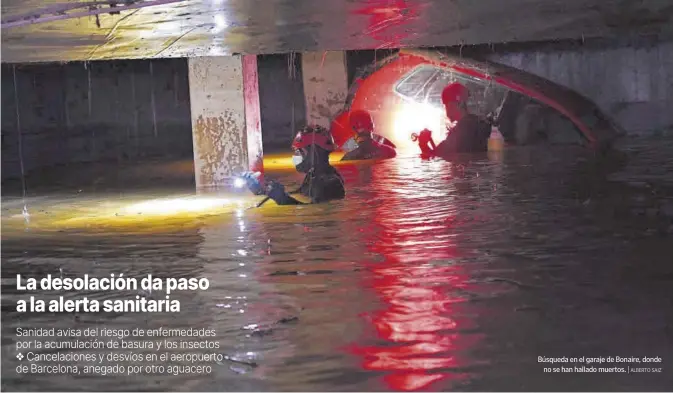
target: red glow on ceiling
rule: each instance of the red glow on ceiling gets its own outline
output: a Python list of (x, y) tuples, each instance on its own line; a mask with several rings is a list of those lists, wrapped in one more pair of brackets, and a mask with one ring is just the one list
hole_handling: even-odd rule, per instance
[(368, 26), (364, 33), (379, 41), (383, 42), (378, 49), (399, 47), (402, 40), (410, 35), (405, 31), (399, 31), (401, 26), (414, 17), (418, 16), (418, 11), (409, 6), (406, 0), (369, 0), (367, 5), (352, 12), (357, 15), (369, 15)]

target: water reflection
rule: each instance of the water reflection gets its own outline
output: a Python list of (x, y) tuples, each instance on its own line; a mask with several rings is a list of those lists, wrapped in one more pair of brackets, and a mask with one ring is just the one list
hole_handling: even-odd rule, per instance
[[(456, 244), (456, 228), (451, 224), (455, 218), (456, 207), (450, 199), (443, 203), (427, 203), (437, 198), (453, 194), (452, 190), (439, 194), (421, 195), (402, 185), (414, 180), (432, 182), (431, 163), (420, 163), (410, 160), (400, 160), (390, 169), (401, 184), (389, 188), (379, 183), (373, 183), (371, 200), (385, 200), (384, 204), (372, 204), (374, 220), (363, 230), (369, 253), (381, 257), (379, 261), (370, 264), (369, 269), (373, 276), (368, 284), (377, 294), (384, 305), (381, 309), (367, 315), (375, 334), (372, 345), (355, 345), (351, 350), (363, 358), (362, 365), (366, 370), (385, 372), (383, 379), (390, 389), (407, 391), (426, 388), (439, 381), (453, 381), (466, 377), (460, 368), (467, 365), (468, 350), (479, 340), (480, 334), (457, 334), (474, 326), (474, 322), (462, 315), (456, 305), (470, 300), (462, 291), (468, 286), (469, 274), (459, 261), (461, 253)], [(380, 177), (384, 167), (368, 169), (372, 177)], [(409, 205), (419, 206), (421, 209), (408, 209)]]
[[(670, 352), (671, 278), (670, 216), (660, 216), (673, 196), (666, 186), (634, 187), (608, 181), (623, 169), (606, 169), (589, 156), (583, 157), (527, 151), (490, 161), (487, 157), (469, 157), (453, 162), (401, 158), (380, 163), (352, 163), (338, 166), (346, 179), (347, 199), (317, 206), (278, 207), (271, 203), (248, 211), (259, 199), (248, 196), (153, 192), (149, 193), (54, 195), (27, 199), (32, 219), (27, 227), (21, 215), (22, 201), (3, 199), (2, 275), (6, 278), (21, 274), (106, 275), (123, 272), (126, 276), (207, 277), (212, 285), (206, 292), (177, 292), (183, 311), (178, 315), (93, 314), (85, 315), (63, 314), (19, 315), (12, 308), (18, 296), (12, 281), (3, 279), (3, 387), (36, 390), (109, 389), (110, 385), (123, 390), (232, 390), (241, 391), (358, 390), (543, 390), (552, 385), (561, 390), (659, 389), (672, 383), (670, 372), (653, 375), (543, 375), (535, 359), (540, 355), (592, 355), (663, 356)], [(82, 327), (94, 324), (114, 328), (187, 327), (216, 329), (221, 354), (228, 356), (209, 376), (97, 377), (81, 384), (68, 377), (17, 375), (13, 331), (16, 326)], [(292, 188), (302, 176), (273, 168), (268, 173)], [(182, 200), (203, 199), (202, 209), (178, 203), (172, 212), (156, 200)], [(136, 293), (96, 293), (93, 298), (135, 297)], [(643, 199), (636, 209), (657, 209), (654, 214), (638, 214), (631, 201), (636, 197)], [(639, 157), (651, 166), (653, 154)], [(631, 183), (639, 171), (630, 168)]]

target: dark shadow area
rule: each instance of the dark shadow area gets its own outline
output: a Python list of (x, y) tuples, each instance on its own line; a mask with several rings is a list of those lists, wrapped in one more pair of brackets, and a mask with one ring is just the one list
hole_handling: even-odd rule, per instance
[(264, 153), (287, 151), (296, 131), (306, 125), (306, 107), (303, 88), (301, 54), (289, 53), (291, 54), (266, 55), (258, 56), (260, 109), (262, 126)]
[(379, 50), (366, 50), (348, 51), (346, 55), (347, 69), (348, 85), (350, 86), (353, 82), (358, 74), (368, 67), (399, 51), (398, 49), (383, 49)]
[[(58, 64), (2, 65), (2, 167), (3, 195), (20, 193), (23, 187), (21, 179), (25, 177), (25, 187), (28, 192), (35, 187), (66, 187), (70, 181), (76, 186), (94, 185), (106, 173), (120, 177), (141, 163), (159, 163), (192, 160), (192, 145), (189, 86), (186, 59), (162, 59)], [(85, 176), (70, 180), (68, 173), (74, 169)]]

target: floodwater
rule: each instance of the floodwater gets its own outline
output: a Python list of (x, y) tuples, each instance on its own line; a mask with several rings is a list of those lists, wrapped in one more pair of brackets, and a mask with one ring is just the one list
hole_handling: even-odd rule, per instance
[[(278, 207), (273, 202), (248, 210), (260, 199), (238, 193), (189, 196), (189, 165), (113, 170), (108, 178), (73, 173), (59, 188), (38, 192), (33, 179), (26, 200), (29, 217), (22, 215), (22, 198), (2, 197), (2, 390), (347, 391), (432, 390), (642, 390), (668, 390), (673, 384), (673, 163), (673, 140), (628, 140), (621, 152), (599, 159), (584, 151), (513, 149), (501, 157), (472, 156), (453, 162), (401, 158), (385, 162), (340, 165), (349, 194), (345, 200), (316, 206)], [(225, 360), (214, 364), (210, 375), (146, 376), (108, 376), (18, 375), (14, 331), (16, 327), (213, 328)], [(209, 290), (173, 294), (181, 303), (180, 314), (19, 314), (14, 311), (15, 300), (26, 297), (15, 290), (16, 273), (38, 277), (123, 274), (127, 276), (204, 277), (210, 280)], [(662, 357), (661, 373), (544, 373), (540, 357)], [(279, 179), (289, 186), (301, 179), (295, 172), (268, 167), (267, 176)], [(137, 292), (87, 294), (96, 299), (133, 298)], [(145, 177), (145, 186), (130, 183), (133, 176)]]

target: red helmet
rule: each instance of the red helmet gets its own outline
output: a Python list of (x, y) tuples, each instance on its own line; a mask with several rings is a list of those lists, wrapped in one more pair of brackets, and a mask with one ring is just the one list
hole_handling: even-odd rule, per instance
[(302, 149), (314, 144), (331, 153), (335, 149), (335, 145), (331, 133), (324, 127), (317, 125), (309, 125), (300, 130), (297, 134), (292, 144), (292, 148), (295, 150)]
[(453, 83), (446, 86), (443, 90), (441, 95), (442, 103), (445, 105), (450, 102), (455, 102), (459, 103), (466, 102), (469, 97), (469, 90), (463, 85), (459, 83)]
[(374, 128), (373, 120), (371, 116), (367, 111), (361, 110), (356, 110), (351, 112), (349, 118), (349, 122), (351, 127), (355, 130), (359, 130), (363, 129), (372, 132)]

